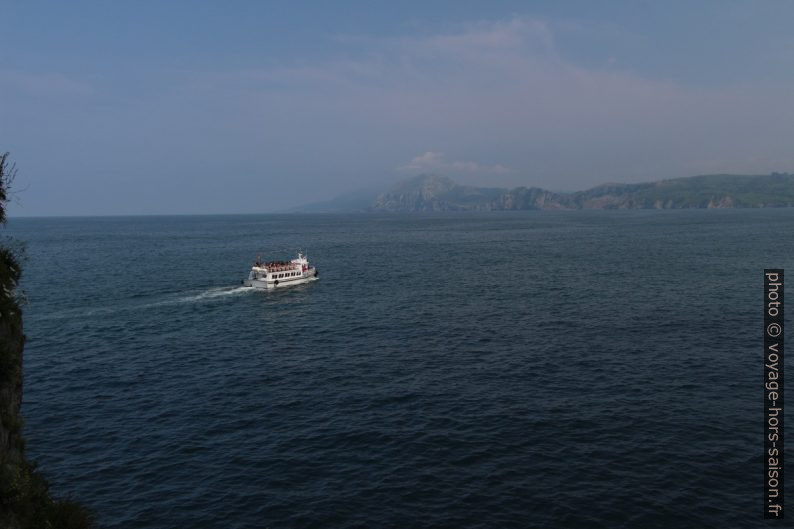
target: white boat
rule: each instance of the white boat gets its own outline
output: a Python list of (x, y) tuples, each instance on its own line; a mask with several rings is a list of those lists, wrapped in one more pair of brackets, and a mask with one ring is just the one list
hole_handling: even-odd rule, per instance
[(253, 265), (247, 280), (242, 281), (244, 286), (260, 289), (272, 289), (307, 283), (318, 279), (318, 271), (310, 265), (306, 255), (298, 252), (298, 257), (289, 261), (276, 261), (264, 262), (259, 259)]

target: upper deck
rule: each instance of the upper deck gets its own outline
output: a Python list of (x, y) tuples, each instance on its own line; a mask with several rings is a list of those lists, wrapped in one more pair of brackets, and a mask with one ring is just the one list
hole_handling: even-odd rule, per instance
[(305, 255), (299, 252), (298, 258), (290, 261), (282, 261), (278, 260), (270, 261), (262, 261), (258, 259), (254, 264), (252, 268), (254, 271), (271, 273), (275, 272), (294, 271), (304, 271), (309, 268), (309, 264)]
[(263, 271), (272, 272), (277, 272), (295, 270), (300, 270), (300, 264), (290, 261), (278, 261), (262, 262), (258, 261), (254, 263), (253, 268), (257, 268)]

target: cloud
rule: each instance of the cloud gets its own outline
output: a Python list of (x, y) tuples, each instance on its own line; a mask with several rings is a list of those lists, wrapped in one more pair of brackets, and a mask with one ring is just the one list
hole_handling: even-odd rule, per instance
[[(794, 169), (794, 156), (784, 140), (794, 135), (794, 92), (789, 86), (757, 83), (704, 86), (642, 75), (621, 65), (620, 56), (608, 55), (594, 66), (578, 64), (561, 52), (556, 39), (573, 34), (578, 28), (556, 31), (553, 23), (530, 17), (515, 17), (507, 20), (473, 22), (442, 33), (389, 37), (339, 37), (346, 44), (325, 59), (286, 62), (238, 71), (197, 74), (163, 113), (182, 108), (181, 123), (196, 120), (195, 107), (213, 126), (208, 132), (208, 140), (221, 145), (229, 137), (237, 141), (229, 150), (273, 166), (280, 172), (298, 172), (314, 177), (313, 166), (331, 186), (336, 180), (348, 189), (370, 186), (373, 175), (386, 175), (392, 167), (401, 172), (435, 172), (470, 176), (470, 183), (487, 181), (491, 185), (537, 185), (571, 190), (608, 181), (639, 181), (712, 172), (763, 172)], [(483, 160), (499, 160), (491, 166)]]
[(439, 152), (428, 151), (413, 158), (408, 164), (398, 167), (397, 170), (402, 172), (423, 173), (456, 174), (468, 173), (471, 174), (505, 174), (511, 170), (501, 164), (487, 165), (472, 161), (447, 161), (443, 153)]
[[(221, 170), (226, 184), (217, 194), (237, 210), (253, 211), (325, 198), (343, 191), (380, 185), (393, 178), (395, 173), (447, 173), (467, 183), (507, 186), (534, 185), (556, 189), (578, 189), (609, 181), (638, 181), (713, 172), (794, 171), (790, 138), (794, 136), (794, 91), (790, 84), (758, 77), (742, 82), (723, 82), (707, 85), (655, 77), (629, 69), (618, 47), (584, 65), (564, 53), (568, 38), (599, 40), (582, 29), (528, 16), (503, 20), (470, 22), (439, 32), (388, 37), (342, 36), (320, 55), (291, 58), (251, 60), (246, 68), (228, 70), (222, 64), (195, 71), (147, 72), (133, 90), (98, 73), (84, 79), (56, 74), (25, 75), (0, 71), (0, 89), (6, 97), (0, 115), (21, 144), (34, 145), (41, 173), (63, 175), (63, 182), (86, 175), (118, 173), (112, 183), (150, 177), (152, 190), (162, 183), (179, 182), (182, 174), (212, 183)], [(193, 208), (184, 192), (168, 191), (146, 199), (162, 202), (161, 211)], [(92, 94), (92, 86), (99, 86), (107, 104), (85, 104)], [(248, 186), (269, 190), (265, 195), (239, 193)], [(62, 167), (80, 167), (76, 175), (66, 175)], [(131, 152), (137, 152), (133, 162), (117, 163)], [(92, 180), (84, 189), (98, 189)], [(312, 184), (295, 187), (295, 180)]]

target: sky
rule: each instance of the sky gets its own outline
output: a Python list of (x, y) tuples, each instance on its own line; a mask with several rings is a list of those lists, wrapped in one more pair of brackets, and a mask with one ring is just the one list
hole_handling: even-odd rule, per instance
[(537, 186), (560, 191), (583, 189), (605, 182), (636, 182), (712, 173), (762, 174), (774, 171), (794, 172), (794, 3), (786, 1), (568, 1), (274, 2), (216, 1), (57, 2), (0, 0), (0, 152), (10, 151), (18, 170), (10, 216), (253, 213), (277, 211), (364, 188), (377, 189), (422, 173), (443, 174), (465, 184), (488, 186)]

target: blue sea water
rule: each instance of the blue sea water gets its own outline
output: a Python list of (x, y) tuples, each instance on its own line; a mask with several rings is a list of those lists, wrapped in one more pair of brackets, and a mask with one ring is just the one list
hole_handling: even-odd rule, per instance
[[(774, 267), (793, 269), (794, 211), (788, 210), (530, 212), (401, 216), (319, 215), (12, 219), (7, 232), (28, 244), (23, 290), (27, 294), (24, 413), (28, 455), (37, 461), (58, 495), (72, 497), (92, 508), (103, 528), (352, 528), (356, 527), (581, 528), (758, 527), (762, 518), (762, 269)], [(290, 258), (301, 247), (320, 271), (320, 282), (272, 292), (251, 291), (238, 285), (258, 252), (266, 258)]]

